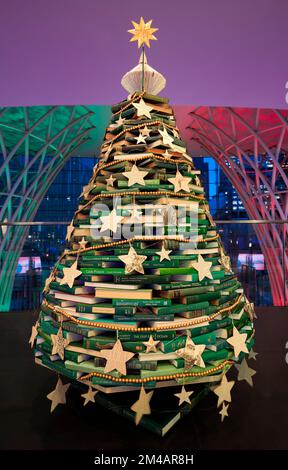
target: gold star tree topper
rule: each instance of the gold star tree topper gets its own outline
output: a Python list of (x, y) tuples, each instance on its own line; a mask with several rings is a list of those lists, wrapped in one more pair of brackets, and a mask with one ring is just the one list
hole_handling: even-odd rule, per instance
[(150, 41), (153, 40), (157, 40), (153, 33), (158, 32), (158, 28), (152, 28), (151, 25), (153, 20), (151, 20), (146, 23), (145, 22), (143, 18), (144, 17), (141, 17), (139, 23), (134, 22), (136, 21), (131, 21), (134, 28), (127, 31), (133, 36), (130, 40), (130, 42), (138, 41), (138, 48), (145, 44), (150, 48)]

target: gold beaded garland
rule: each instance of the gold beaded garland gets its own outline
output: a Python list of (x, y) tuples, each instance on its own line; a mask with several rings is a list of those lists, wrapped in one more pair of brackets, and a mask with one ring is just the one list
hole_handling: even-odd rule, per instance
[(178, 373), (171, 375), (155, 376), (136, 379), (130, 379), (125, 377), (121, 378), (115, 377), (108, 374), (96, 372), (92, 372), (83, 376), (79, 378), (80, 381), (87, 380), (94, 376), (107, 379), (113, 382), (136, 383), (144, 383), (152, 381), (161, 381), (170, 380), (189, 377), (203, 377), (214, 373), (224, 369), (228, 365), (233, 364), (233, 361), (229, 360), (225, 360), (223, 363), (210, 369), (209, 371), (198, 372), (194, 372)]
[(236, 307), (240, 302), (242, 298), (242, 294), (240, 294), (237, 300), (233, 304), (228, 307), (223, 308), (214, 313), (208, 317), (192, 319), (188, 322), (176, 322), (171, 325), (163, 325), (151, 327), (126, 327), (114, 324), (109, 324), (98, 322), (93, 322), (86, 320), (80, 320), (74, 317), (69, 313), (60, 307), (49, 304), (49, 303), (46, 299), (43, 301), (44, 305), (54, 312), (63, 315), (73, 322), (80, 325), (103, 329), (118, 331), (142, 332), (163, 331), (174, 330), (184, 328), (189, 326), (196, 325), (203, 323), (210, 322), (219, 315)]

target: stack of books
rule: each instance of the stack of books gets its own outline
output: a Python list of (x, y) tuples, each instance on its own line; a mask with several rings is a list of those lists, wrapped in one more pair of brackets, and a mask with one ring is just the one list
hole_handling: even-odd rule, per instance
[[(36, 361), (73, 381), (83, 382), (101, 391), (98, 400), (105, 404), (104, 396), (113, 393), (127, 392), (127, 398), (133, 392), (137, 398), (140, 388), (144, 386), (146, 390), (169, 387), (172, 398), (179, 385), (200, 387), (202, 391), (214, 386), (234, 362), (240, 362), (253, 345), (253, 314), (241, 286), (231, 269), (212, 218), (199, 176), (179, 134), (172, 109), (167, 99), (138, 92), (112, 107), (112, 118), (106, 132), (99, 161), (88, 184), (84, 189), (72, 222), (67, 231), (67, 248), (55, 266), (46, 284), (34, 346)], [(131, 358), (125, 362), (125, 375), (116, 368), (107, 372), (107, 360), (102, 352), (112, 350), (118, 340), (124, 352), (131, 352)], [(237, 356), (229, 340), (236, 331), (246, 338), (246, 351), (241, 350)], [(53, 340), (58, 334), (65, 343), (64, 353), (60, 354)], [(133, 105), (140, 103), (147, 107), (140, 111)], [(198, 352), (197, 346), (202, 345), (203, 351), (199, 357)], [(127, 399), (128, 414), (134, 416)], [(188, 350), (187, 338), (194, 354)], [(177, 417), (179, 411), (174, 397)], [(146, 415), (140, 422), (150, 420)]]

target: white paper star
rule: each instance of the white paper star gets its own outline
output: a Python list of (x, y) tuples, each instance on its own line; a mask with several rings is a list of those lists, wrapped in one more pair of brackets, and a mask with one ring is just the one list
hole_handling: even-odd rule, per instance
[(142, 135), (146, 137), (150, 136), (150, 132), (151, 132), (147, 126), (146, 124), (145, 127), (140, 131)]
[(83, 236), (81, 240), (79, 243), (80, 250), (81, 249), (85, 249), (86, 246), (88, 242)]
[(246, 346), (247, 333), (240, 333), (234, 325), (233, 330), (233, 334), (229, 339), (228, 337), (227, 341), (233, 348), (235, 357), (238, 357), (240, 352), (243, 352), (248, 353), (247, 344)]
[(256, 360), (256, 356), (259, 354), (253, 350), (253, 349), (252, 347), (249, 353), (248, 358), (248, 359), (252, 359)]
[(102, 223), (102, 225), (100, 231), (101, 232), (108, 230), (110, 230), (114, 233), (118, 232), (117, 231), (118, 224), (123, 220), (123, 216), (118, 216), (117, 213), (116, 209), (113, 209), (110, 213), (109, 215), (99, 217)]
[(173, 251), (171, 250), (166, 250), (164, 246), (164, 244), (162, 244), (161, 251), (155, 252), (159, 257), (160, 255), (160, 262), (161, 262), (166, 259), (166, 260), (170, 260), (170, 256), (168, 255)]
[(160, 133), (162, 137), (162, 141), (164, 145), (168, 145), (171, 146), (172, 142), (173, 144), (174, 138), (172, 136), (171, 137), (167, 131), (166, 127), (164, 127), (164, 130), (159, 130), (159, 134)]
[(187, 336), (185, 347), (180, 349), (176, 351), (177, 356), (183, 358), (184, 360), (184, 367), (185, 369), (189, 369), (196, 365), (200, 367), (205, 368), (205, 364), (202, 358), (202, 353), (203, 353), (205, 349), (205, 345), (195, 345), (190, 336)]
[(117, 126), (122, 126), (125, 120), (126, 119), (122, 118), (121, 112), (118, 119), (118, 120), (115, 121), (115, 124), (119, 125)]
[(114, 182), (117, 180), (114, 178), (113, 179), (112, 173), (109, 178), (106, 179), (106, 183), (108, 187), (112, 187), (114, 186)]
[(244, 357), (240, 365), (239, 364), (235, 364), (236, 369), (237, 367), (238, 373), (238, 378), (237, 376), (238, 381), (240, 381), (245, 380), (252, 388), (253, 386), (253, 382), (252, 378), (256, 373), (256, 371), (254, 369), (250, 368), (249, 367), (245, 358)]
[(244, 307), (244, 311), (246, 312), (249, 317), (251, 322), (253, 322), (254, 318), (256, 318), (254, 306), (254, 303), (250, 302), (245, 295), (245, 300), (246, 302)]
[(180, 393), (177, 393), (173, 395), (179, 398), (179, 401), (178, 406), (181, 406), (182, 403), (187, 402), (189, 404), (191, 404), (191, 401), (189, 397), (194, 393), (193, 391), (187, 392), (189, 391), (186, 391), (184, 386), (183, 385)]
[(90, 386), (89, 385), (88, 391), (80, 396), (85, 399), (83, 406), (85, 406), (90, 402), (96, 403), (95, 402), (95, 396), (98, 392), (97, 390), (93, 391), (92, 387)]
[(107, 373), (114, 370), (119, 371), (121, 374), (126, 375), (126, 362), (130, 360), (134, 355), (134, 353), (128, 352), (123, 350), (122, 344), (119, 338), (114, 345), (112, 349), (104, 349), (100, 351), (101, 357), (105, 358), (107, 362), (105, 366), (104, 372)]
[(107, 149), (104, 154), (103, 160), (105, 163), (108, 159), (113, 147), (113, 143), (111, 141)]
[(69, 387), (70, 387), (70, 383), (63, 385), (63, 384), (60, 378), (59, 378), (57, 382), (56, 388), (50, 393), (47, 396), (48, 399), (52, 401), (51, 406), (50, 413), (52, 413), (56, 407), (60, 404), (66, 404), (66, 393)]
[(63, 278), (60, 279), (59, 284), (62, 285), (66, 284), (71, 288), (73, 287), (74, 281), (77, 277), (79, 277), (82, 273), (81, 271), (77, 269), (77, 260), (68, 268), (63, 268)]
[(146, 350), (145, 353), (156, 352), (157, 352), (157, 345), (158, 345), (160, 341), (158, 341), (154, 340), (152, 335), (150, 335), (149, 340), (142, 343), (146, 346)]
[(136, 222), (141, 220), (142, 214), (141, 210), (136, 207), (138, 206), (134, 205), (132, 209), (130, 209), (130, 217), (129, 222)]
[(227, 406), (224, 401), (222, 407), (222, 408), (219, 412), (219, 413), (221, 416), (221, 422), (223, 422), (226, 416), (227, 418), (228, 416), (228, 407), (231, 405), (227, 404)]
[(231, 402), (231, 391), (235, 383), (235, 381), (228, 381), (226, 375), (227, 374), (224, 374), (221, 381), (219, 385), (213, 389), (213, 391), (218, 397), (217, 409), (220, 406), (224, 401)]
[(138, 425), (144, 415), (148, 415), (151, 414), (150, 401), (152, 397), (153, 393), (153, 391), (151, 391), (147, 393), (146, 392), (143, 386), (142, 385), (140, 392), (139, 399), (132, 405), (130, 409), (136, 413), (135, 418), (135, 424)]
[(66, 240), (69, 241), (70, 241), (72, 234), (75, 228), (73, 225), (73, 221), (72, 220), (70, 224), (67, 228)]
[(32, 326), (31, 337), (30, 335), (29, 344), (31, 345), (31, 349), (33, 348), (36, 337), (37, 337), (38, 331), (37, 326), (38, 328), (38, 322), (36, 322), (36, 324)]
[(69, 340), (64, 338), (62, 328), (60, 327), (56, 335), (52, 334), (51, 333), (52, 347), (52, 355), (57, 354), (58, 354), (61, 359), (64, 360), (65, 354), (65, 349), (68, 344), (69, 344)]
[(150, 111), (154, 110), (153, 109), (153, 107), (147, 105), (141, 97), (139, 103), (132, 103), (135, 108), (136, 108), (138, 117), (145, 116), (151, 119), (151, 116)]
[(143, 135), (140, 131), (138, 137), (134, 137), (137, 139), (137, 144), (141, 143), (145, 143), (146, 145), (146, 140), (144, 135), (143, 137)]
[(43, 291), (44, 293), (49, 291), (50, 284), (53, 280), (54, 282), (54, 272), (52, 271), (49, 276), (45, 281), (45, 283)]
[(147, 256), (142, 255), (138, 255), (134, 248), (131, 246), (127, 255), (122, 255), (117, 257), (125, 263), (125, 274), (129, 274), (134, 271), (144, 274), (144, 269), (142, 265), (143, 263), (147, 258)]
[(202, 256), (203, 255), (198, 255), (198, 261), (193, 263), (192, 266), (192, 267), (198, 271), (198, 275), (199, 281), (200, 283), (206, 276), (206, 278), (213, 279), (212, 273), (210, 271), (211, 265), (212, 267), (212, 262), (206, 262)]
[(137, 184), (145, 186), (145, 182), (144, 179), (147, 175), (150, 172), (148, 171), (139, 170), (136, 164), (134, 164), (131, 170), (126, 172), (123, 172), (123, 176), (126, 178), (128, 178), (128, 187), (132, 186), (135, 184)]
[(190, 183), (192, 178), (190, 177), (185, 177), (181, 174), (179, 170), (177, 168), (176, 176), (172, 178), (168, 178), (168, 181), (172, 183), (174, 187), (174, 192), (178, 192), (182, 190), (188, 192), (190, 192), (189, 183)]
[(175, 138), (178, 138), (179, 137), (179, 133), (178, 132), (174, 127), (172, 131)]

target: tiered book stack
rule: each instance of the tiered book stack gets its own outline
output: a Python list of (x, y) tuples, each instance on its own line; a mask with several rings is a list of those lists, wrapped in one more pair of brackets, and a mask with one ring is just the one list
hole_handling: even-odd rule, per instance
[(217, 229), (212, 219), (199, 175), (180, 137), (173, 112), (166, 99), (143, 92), (133, 92), (127, 99), (112, 107), (112, 117), (106, 133), (99, 161), (88, 184), (81, 195), (79, 206), (67, 231), (67, 246), (46, 282), (39, 320), (33, 328), (31, 342), (35, 352), (36, 362), (57, 372), (59, 377), (56, 389), (47, 396), (52, 402), (52, 410), (60, 403), (65, 403), (69, 384), (63, 385), (60, 375), (87, 388), (84, 405), (90, 401), (97, 402), (126, 416), (162, 435), (211, 388), (217, 396), (222, 419), (226, 416), (234, 381), (228, 381), (226, 374), (232, 364), (239, 362), (239, 377), (251, 381), (251, 373), (244, 356), (249, 353), (253, 344), (253, 305), (247, 300), (237, 279), (231, 270), (229, 257), (225, 255)]

